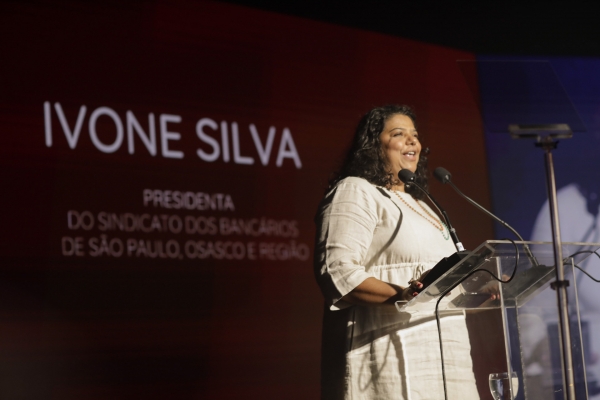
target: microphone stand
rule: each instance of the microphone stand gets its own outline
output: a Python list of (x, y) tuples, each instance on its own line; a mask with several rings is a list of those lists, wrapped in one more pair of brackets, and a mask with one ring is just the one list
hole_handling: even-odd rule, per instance
[(552, 151), (556, 147), (558, 142), (548, 136), (536, 143), (536, 147), (541, 147), (545, 153), (546, 178), (550, 210), (556, 272), (556, 281), (552, 283), (551, 287), (556, 290), (559, 315), (561, 355), (561, 359), (563, 366), (563, 385), (565, 388), (566, 399), (575, 400), (575, 383), (573, 367), (572, 348), (568, 308), (567, 288), (569, 285), (569, 281), (565, 280), (565, 276), (563, 260), (557, 197)]
[(565, 276), (562, 252), (562, 244), (559, 219), (557, 195), (552, 150), (556, 149), (558, 143), (556, 139), (572, 137), (572, 132), (568, 124), (530, 125), (511, 124), (508, 129), (513, 138), (536, 138), (535, 146), (543, 149), (545, 153), (544, 157), (545, 161), (546, 179), (551, 221), (556, 277), (556, 281), (550, 285), (556, 291), (559, 320), (559, 336), (563, 386), (566, 400), (576, 400), (572, 350), (572, 346), (568, 308), (567, 288), (570, 281), (565, 280)]
[(416, 183), (415, 174), (411, 171), (407, 169), (402, 169), (398, 174), (399, 179), (406, 185), (414, 185), (423, 192), (436, 208), (445, 221), (450, 235), (456, 247), (458, 252), (465, 251), (465, 249), (463, 245), (460, 241), (457, 235), (456, 231), (450, 222), (450, 220), (447, 214), (429, 193), (422, 187)]

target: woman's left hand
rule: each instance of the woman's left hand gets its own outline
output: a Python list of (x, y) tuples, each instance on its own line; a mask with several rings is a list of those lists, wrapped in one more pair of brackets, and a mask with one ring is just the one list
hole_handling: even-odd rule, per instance
[(419, 294), (420, 290), (422, 290), (423, 286), (423, 284), (419, 281), (426, 275), (427, 271), (418, 279), (420, 280), (413, 280), (409, 281), (409, 286), (405, 287), (402, 292), (402, 299), (408, 301), (409, 301), (413, 298)]

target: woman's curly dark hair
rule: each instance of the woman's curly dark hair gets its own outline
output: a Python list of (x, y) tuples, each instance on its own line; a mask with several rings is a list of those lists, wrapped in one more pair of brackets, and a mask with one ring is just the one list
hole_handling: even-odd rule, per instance
[[(339, 171), (330, 181), (329, 188), (331, 188), (341, 180), (350, 176), (361, 177), (373, 184), (388, 187), (399, 183), (399, 179), (387, 170), (387, 160), (381, 145), (380, 136), (387, 120), (394, 115), (399, 114), (409, 117), (416, 127), (416, 117), (414, 112), (410, 107), (403, 105), (386, 105), (386, 106), (374, 108), (362, 117), (357, 127), (351, 146)], [(428, 190), (427, 168), (427, 157), (428, 149), (422, 149), (415, 174), (417, 183), (426, 190)], [(410, 194), (417, 199), (422, 199), (426, 196), (414, 186), (406, 187), (406, 192)]]

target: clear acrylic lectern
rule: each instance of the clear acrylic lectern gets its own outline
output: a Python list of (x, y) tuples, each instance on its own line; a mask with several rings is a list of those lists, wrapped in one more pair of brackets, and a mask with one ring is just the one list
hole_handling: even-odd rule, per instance
[[(484, 343), (486, 338), (501, 337), (504, 343), (503, 361), (490, 363), (489, 378), (490, 393), (496, 391), (496, 399), (550, 399), (561, 398), (564, 394), (562, 365), (560, 359), (560, 347), (557, 302), (552, 286), (556, 278), (553, 244), (544, 242), (515, 242), (503, 240), (494, 240), (485, 242), (455, 265), (411, 301), (395, 303), (400, 312), (430, 312), (439, 316), (440, 335), (444, 336), (444, 316), (454, 314), (458, 311), (470, 313), (495, 311), (501, 316), (503, 332), (499, 335), (497, 326), (477, 326), (469, 328), (469, 335)], [(572, 337), (573, 371), (577, 399), (587, 399), (587, 392), (584, 346), (586, 333), (580, 319), (576, 279), (572, 279), (576, 266), (600, 248), (599, 243), (563, 243), (562, 247), (567, 280), (571, 282), (567, 290), (569, 301), (569, 321)], [(516, 273), (509, 283), (499, 283), (491, 274), (507, 282), (516, 267)], [(440, 350), (443, 362), (452, 362), (443, 357), (443, 345)], [(539, 266), (533, 266), (532, 257), (536, 259)], [(442, 297), (450, 289), (450, 294)]]

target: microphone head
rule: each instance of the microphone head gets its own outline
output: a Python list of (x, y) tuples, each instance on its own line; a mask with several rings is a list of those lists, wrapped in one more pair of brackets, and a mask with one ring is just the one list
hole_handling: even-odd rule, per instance
[(399, 179), (403, 182), (403, 183), (408, 184), (415, 182), (415, 174), (411, 171), (407, 169), (402, 169), (398, 174)]
[(451, 175), (449, 171), (442, 167), (439, 167), (435, 169), (433, 174), (435, 178), (445, 184), (451, 181)]

